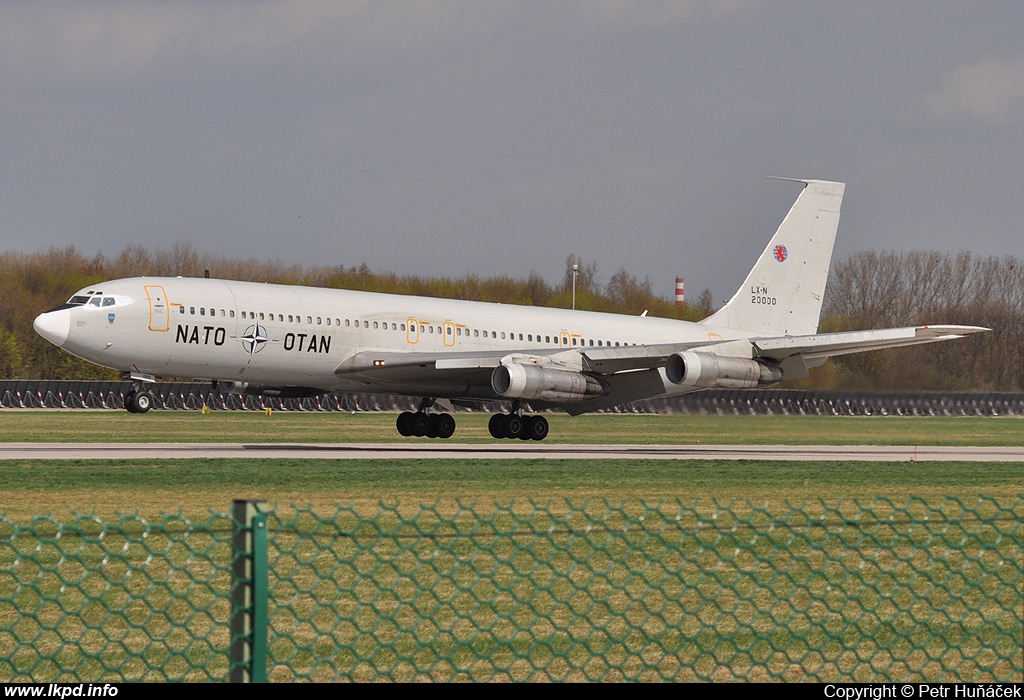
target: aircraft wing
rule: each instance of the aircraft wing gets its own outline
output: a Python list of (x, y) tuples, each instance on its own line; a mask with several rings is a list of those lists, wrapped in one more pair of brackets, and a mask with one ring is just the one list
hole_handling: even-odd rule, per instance
[(492, 351), (411, 353), (388, 350), (364, 350), (347, 358), (334, 370), (337, 375), (373, 373), (380, 375), (401, 371), (406, 376), (420, 369), (419, 375), (445, 373), (459, 373), (472, 374), (478, 371), (489, 371), (499, 366), (503, 358), (514, 356), (518, 358), (557, 359), (571, 357), (568, 363), (578, 370), (598, 374), (608, 375), (631, 370), (664, 367), (668, 357), (674, 353), (689, 349), (710, 347), (716, 343), (704, 341), (610, 347), (551, 348), (522, 350), (496, 350)]
[[(365, 350), (348, 357), (334, 370), (337, 375), (369, 375), (430, 381), (441, 379), (449, 380), (460, 375), (473, 382), (480, 382), (507, 357), (516, 356), (516, 361), (551, 360), (563, 366), (570, 365), (577, 371), (606, 376), (631, 371), (663, 368), (672, 354), (690, 350), (719, 354), (753, 357), (783, 363), (798, 356), (808, 366), (816, 366), (829, 357), (873, 350), (945, 341), (988, 330), (978, 326), (934, 325), (819, 334), (715, 341), (702, 340), (689, 342), (611, 347), (556, 348), (518, 351), (502, 350), (467, 352), (446, 352), (410, 353), (391, 350)], [(739, 345), (748, 351), (730, 351)], [(800, 378), (790, 373), (786, 378)], [(566, 362), (565, 357), (578, 358)]]

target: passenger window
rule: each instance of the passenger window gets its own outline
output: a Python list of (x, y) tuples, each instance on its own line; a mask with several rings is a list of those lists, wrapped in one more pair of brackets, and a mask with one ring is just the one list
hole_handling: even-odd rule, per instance
[(235, 316), (235, 311), (233, 310), (229, 310), (229, 316), (230, 318), (234, 318)]
[(449, 325), (447, 328), (446, 326), (446, 335), (449, 335), (449, 337), (452, 333), (452, 329)]
[(184, 315), (185, 313), (185, 307), (183, 306), (179, 306), (179, 311), (181, 315)]
[(378, 329), (379, 327), (379, 325), (377, 321), (373, 322), (373, 327), (374, 329)]
[(406, 331), (406, 327), (405, 323), (401, 323), (403, 324), (400, 324), (400, 330), (405, 331)]
[(259, 320), (265, 320), (264, 312), (259, 312)]
[(200, 314), (201, 316), (205, 316), (205, 313), (206, 311), (204, 307), (200, 307)]
[(189, 315), (195, 315), (195, 308), (193, 307), (189, 307)]

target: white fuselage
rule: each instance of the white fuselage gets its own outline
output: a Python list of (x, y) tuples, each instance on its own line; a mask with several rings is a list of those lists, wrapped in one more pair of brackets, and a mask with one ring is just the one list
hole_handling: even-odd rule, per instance
[(713, 342), (743, 337), (739, 332), (668, 319), (306, 287), (192, 278), (131, 278), (97, 284), (74, 296), (87, 302), (45, 314), (50, 331), (36, 323), (40, 333), (70, 352), (91, 362), (121, 371), (165, 377), (182, 377), (335, 390), (371, 390), (394, 393), (492, 399), (495, 395), (488, 382), (403, 386), (400, 378), (378, 382), (369, 374), (338, 372), (340, 364), (360, 353), (443, 354), (451, 356), (522, 352), (553, 353), (559, 350), (689, 342)]

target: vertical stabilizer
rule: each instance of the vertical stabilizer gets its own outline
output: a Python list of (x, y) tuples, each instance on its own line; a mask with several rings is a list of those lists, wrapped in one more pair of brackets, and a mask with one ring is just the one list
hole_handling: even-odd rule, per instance
[(816, 333), (845, 189), (845, 183), (811, 180), (791, 180), (803, 183), (805, 187), (740, 288), (725, 306), (700, 323), (708, 325), (722, 327), (762, 336), (803, 335)]

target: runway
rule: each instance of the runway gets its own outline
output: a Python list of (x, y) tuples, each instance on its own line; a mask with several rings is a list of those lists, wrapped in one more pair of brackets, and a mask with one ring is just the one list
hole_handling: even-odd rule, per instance
[(607, 459), (709, 460), (794, 461), (836, 462), (853, 461), (927, 462), (932, 461), (1004, 462), (1024, 461), (1024, 447), (913, 446), (675, 445), (573, 445), (508, 442), (489, 444), (469, 444), (412, 441), (403, 443), (278, 444), (201, 443), (0, 443), (0, 460), (55, 459), (109, 460), (198, 459), (206, 458), (261, 459), (416, 459), (584, 460)]

